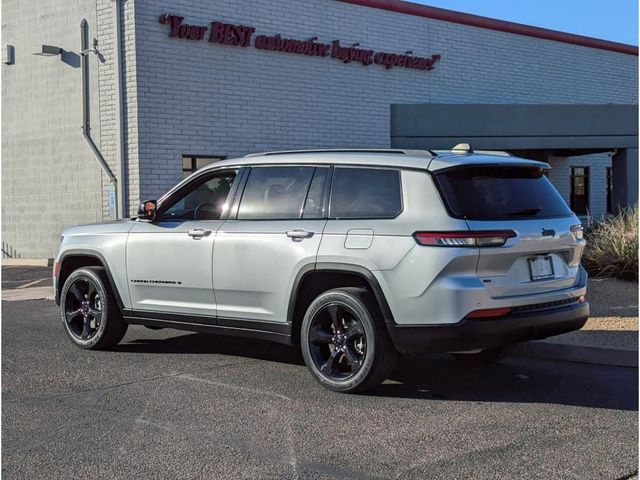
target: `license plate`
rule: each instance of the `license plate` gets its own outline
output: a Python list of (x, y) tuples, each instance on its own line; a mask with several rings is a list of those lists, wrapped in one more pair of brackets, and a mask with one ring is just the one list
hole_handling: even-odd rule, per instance
[(532, 257), (528, 259), (529, 266), (531, 278), (533, 280), (540, 280), (552, 278), (555, 276), (551, 257), (548, 255), (544, 256), (540, 255), (541, 256)]

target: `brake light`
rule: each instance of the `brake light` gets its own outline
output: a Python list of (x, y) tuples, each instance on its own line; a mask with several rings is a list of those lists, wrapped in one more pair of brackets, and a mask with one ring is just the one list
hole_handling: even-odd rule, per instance
[(465, 247), (492, 247), (503, 246), (509, 238), (516, 237), (516, 233), (512, 230), (496, 230), (492, 231), (460, 231), (438, 232), (417, 232), (413, 235), (418, 244), (426, 246)]
[(580, 224), (576, 224), (578, 225), (573, 225), (570, 227), (570, 231), (573, 235), (576, 240), (581, 240), (583, 239), (584, 229), (582, 225)]
[(511, 308), (506, 307), (502, 308), (498, 308), (477, 310), (471, 312), (464, 318), (492, 318), (504, 316), (508, 315), (511, 312)]

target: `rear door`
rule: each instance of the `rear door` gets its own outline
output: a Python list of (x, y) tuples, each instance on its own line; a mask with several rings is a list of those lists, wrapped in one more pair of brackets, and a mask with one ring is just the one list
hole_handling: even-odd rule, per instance
[(222, 325), (239, 326), (238, 321), (254, 320), (285, 323), (290, 294), (296, 273), (302, 268), (315, 263), (326, 220), (325, 198), (329, 183), (329, 167), (303, 165), (253, 166), (249, 172), (239, 203), (233, 206), (229, 218), (218, 231), (214, 251), (214, 281), (217, 303), (218, 323)]
[(467, 165), (436, 174), (436, 178), (452, 216), (465, 219), (471, 231), (513, 230), (516, 236), (508, 239), (504, 247), (488, 247), (479, 249), (477, 272), (494, 298), (547, 292), (571, 287), (576, 283), (581, 255), (584, 245), (580, 223), (545, 175), (543, 169), (537, 166), (479, 165)]

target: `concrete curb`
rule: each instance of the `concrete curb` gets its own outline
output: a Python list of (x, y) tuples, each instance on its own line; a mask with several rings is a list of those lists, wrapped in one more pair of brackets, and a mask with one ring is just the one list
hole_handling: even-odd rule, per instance
[(53, 259), (36, 259), (14, 258), (2, 258), (2, 266), (33, 266), (44, 267), (53, 266)]
[(606, 347), (597, 347), (557, 343), (545, 341), (533, 341), (520, 346), (513, 354), (517, 356), (540, 359), (573, 362), (610, 366), (638, 368), (638, 351), (634, 350)]

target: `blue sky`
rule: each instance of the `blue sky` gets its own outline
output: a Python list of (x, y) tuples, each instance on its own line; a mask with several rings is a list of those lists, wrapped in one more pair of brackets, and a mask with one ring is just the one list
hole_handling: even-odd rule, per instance
[(520, 23), (624, 43), (638, 45), (638, 0), (412, 0), (417, 3)]

